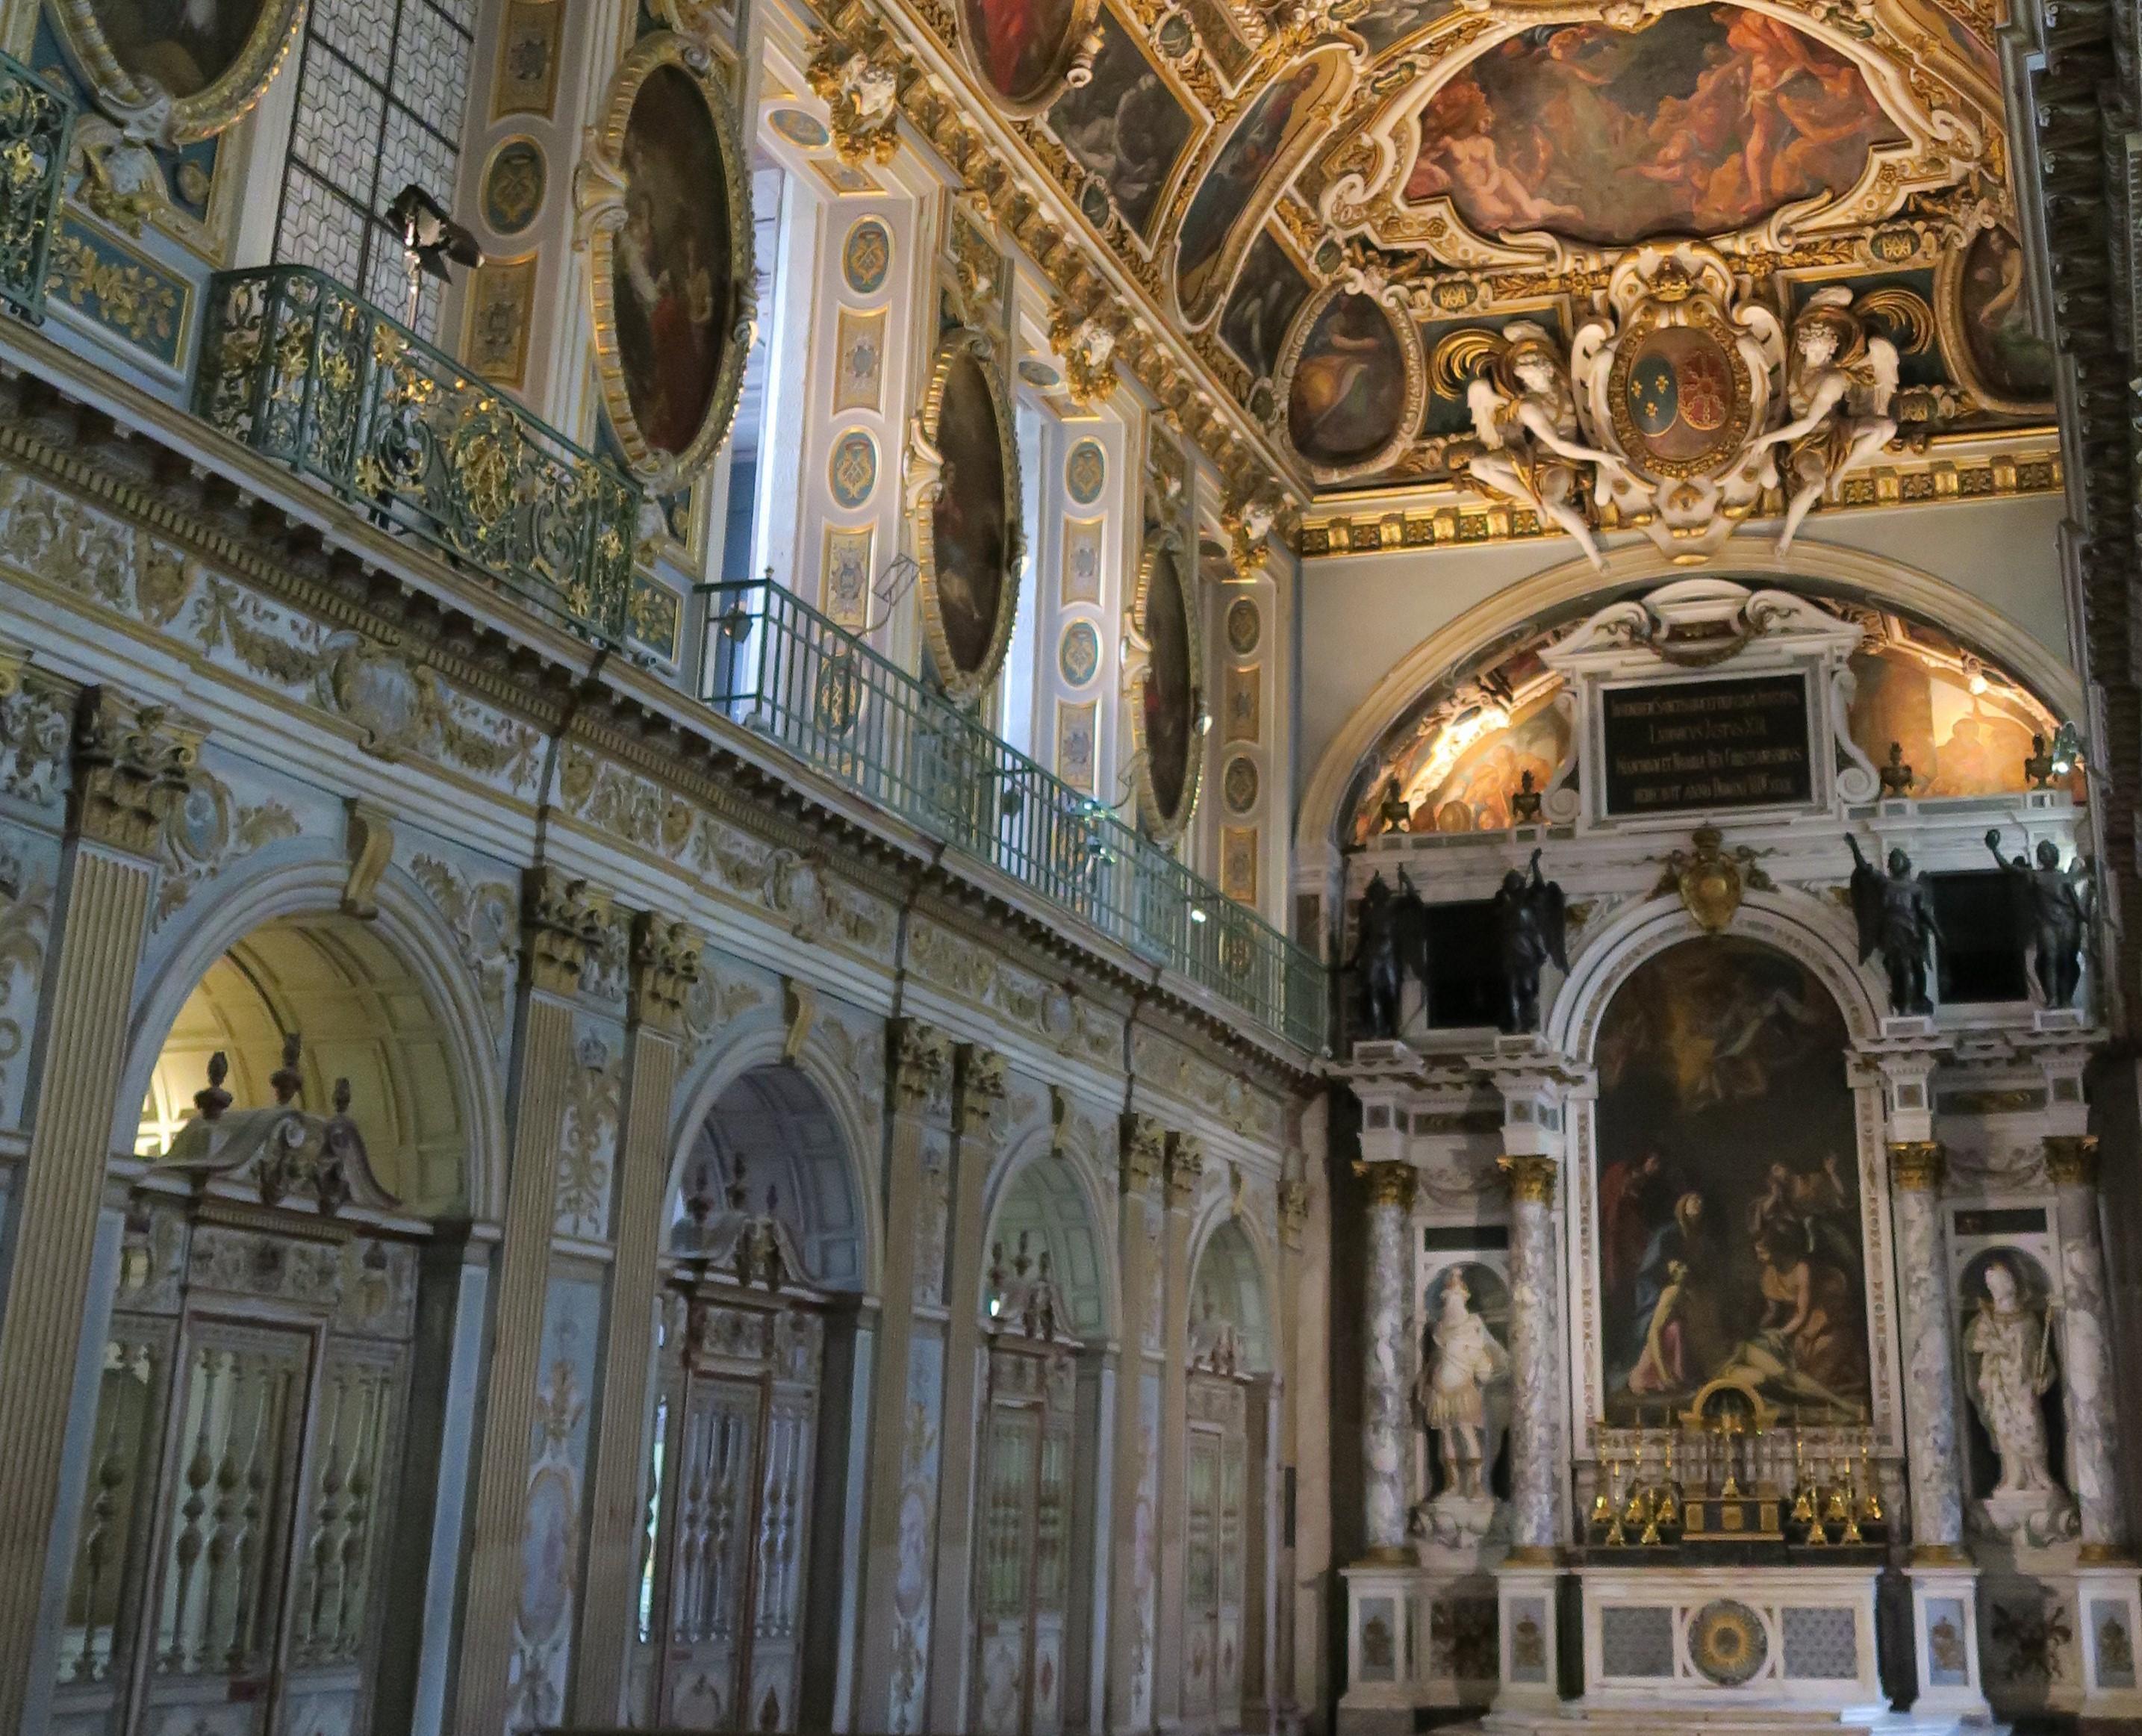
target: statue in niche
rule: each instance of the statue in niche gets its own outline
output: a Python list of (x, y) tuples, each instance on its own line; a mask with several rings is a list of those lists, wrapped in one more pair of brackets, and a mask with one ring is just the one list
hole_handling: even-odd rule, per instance
[(1837, 481), (1872, 460), (1895, 436), (1898, 424), (1890, 412), (1899, 379), (1899, 353), (1888, 338), (1871, 333), (1852, 307), (1853, 291), (1841, 285), (1816, 290), (1792, 328), (1788, 402), (1793, 417), (1759, 440), (1758, 447), (1783, 446), (1787, 454), (1782, 467), (1790, 494), (1778, 550), (1786, 553), (1809, 510)]
[(1879, 953), (1888, 974), (1891, 1009), (1895, 1014), (1929, 1016), (1932, 1009), (1928, 991), (1928, 947), (1941, 938), (1930, 888), (1922, 875), (1914, 872), (1909, 856), (1899, 847), (1888, 852), (1886, 873), (1865, 859), (1855, 836), (1846, 835), (1855, 864), (1848, 886), (1857, 925), (1861, 964)]
[(2077, 881), (2083, 865), (2080, 857), (2066, 869), (2061, 867), (2058, 846), (2050, 840), (2041, 841), (2035, 851), (2035, 866), (2026, 866), (2022, 858), (2006, 859), (2001, 854), (1999, 830), (1988, 831), (1985, 840), (1997, 864), (2008, 874), (2027, 905), (2034, 974), (2047, 1008), (2070, 1008), (2079, 988), (2086, 914)]
[(2041, 1314), (2024, 1296), (2011, 1265), (1997, 1258), (1987, 1264), (1982, 1276), (1986, 1292), (1965, 1337), (1965, 1348), (1973, 1359), (1972, 1399), (2001, 1462), (2001, 1473), (1992, 1498), (2060, 1492), (2048, 1466), (2048, 1441), (2040, 1399), (2051, 1387), (2057, 1374), (2051, 1356), (2051, 1311)]
[(1427, 1428), (1437, 1435), (1444, 1495), (1470, 1501), (1486, 1497), (1488, 1423), (1486, 1395), (1489, 1388), (1508, 1374), (1508, 1356), (1471, 1303), (1470, 1291), (1460, 1271), (1453, 1270), (1444, 1279), (1438, 1314), (1429, 1330), (1433, 1352), (1416, 1383), (1415, 1396)]
[(1541, 849), (1532, 850), (1528, 875), (1515, 868), (1508, 871), (1493, 903), (1506, 1000), (1502, 1029), (1508, 1034), (1528, 1033), (1537, 1029), (1540, 980), (1545, 965), (1550, 962), (1566, 973), (1566, 904), (1560, 884), (1544, 880), (1540, 870)]
[(1365, 1035), (1373, 1039), (1392, 1040), (1399, 1034), (1404, 976), (1409, 967), (1424, 976), (1425, 907), (1403, 867), (1398, 870), (1399, 889), (1394, 892), (1379, 871), (1373, 875), (1357, 906), (1355, 952), (1347, 968), (1356, 975), (1364, 1008)]

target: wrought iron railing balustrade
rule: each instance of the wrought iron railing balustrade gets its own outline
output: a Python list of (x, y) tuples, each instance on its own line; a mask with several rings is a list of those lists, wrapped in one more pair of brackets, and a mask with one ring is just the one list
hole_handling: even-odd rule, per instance
[(763, 579), (711, 585), (708, 702), (728, 716), (962, 853), (991, 865), (1153, 963), (1177, 970), (1289, 1040), (1315, 1053), (1327, 1038), (1325, 972), (1314, 958), (1097, 803), (999, 739), (990, 729), (782, 587)]
[(220, 273), (213, 280), (195, 390), (195, 412), (221, 432), (323, 484), (382, 525), (419, 540), (532, 604), (602, 639), (621, 643), (625, 634), (641, 491), (637, 484), (330, 278), (300, 265)]
[(43, 318), (49, 257), (63, 190), (74, 109), (70, 100), (16, 60), (0, 53), (0, 304), (34, 323)]

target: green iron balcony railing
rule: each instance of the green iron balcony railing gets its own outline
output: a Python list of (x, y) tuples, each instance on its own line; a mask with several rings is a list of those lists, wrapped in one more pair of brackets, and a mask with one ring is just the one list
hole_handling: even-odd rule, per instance
[(279, 265), (219, 274), (211, 282), (206, 328), (195, 383), (195, 412), (221, 432), (319, 482), (387, 526), (426, 542), (450, 559), (598, 638), (620, 643), (625, 635), (641, 492), (638, 485), (331, 279), (305, 266)]
[(867, 799), (913, 823), (956, 851), (993, 866), (1156, 964), (1175, 969), (1297, 1046), (1321, 1053), (1328, 1038), (1325, 973), (1314, 958), (1085, 795), (1076, 791), (784, 588), (767, 580), (711, 584), (708, 703)]
[(63, 190), (74, 108), (68, 99), (17, 61), (0, 53), (0, 304), (34, 323), (43, 319), (50, 251)]

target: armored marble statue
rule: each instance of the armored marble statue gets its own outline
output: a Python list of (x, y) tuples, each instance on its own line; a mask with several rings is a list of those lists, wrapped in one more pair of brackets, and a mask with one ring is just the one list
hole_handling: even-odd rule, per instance
[(1508, 1356), (1471, 1303), (1470, 1293), (1462, 1274), (1453, 1270), (1443, 1281), (1439, 1313), (1429, 1329), (1432, 1353), (1415, 1386), (1415, 1397), (1426, 1428), (1436, 1436), (1444, 1494), (1468, 1501), (1483, 1497), (1488, 1465), (1488, 1391), (1508, 1373)]

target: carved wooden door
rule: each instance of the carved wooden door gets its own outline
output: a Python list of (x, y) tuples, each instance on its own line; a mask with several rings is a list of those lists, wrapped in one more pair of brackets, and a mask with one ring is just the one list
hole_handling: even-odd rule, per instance
[(657, 1512), (647, 1626), (654, 1650), (654, 1723), (676, 1729), (784, 1731), (793, 1729), (799, 1684), (807, 1528), (816, 1427), (820, 1324), (814, 1315), (789, 1309), (743, 1306), (701, 1297), (694, 1302), (680, 1362), (670, 1370), (658, 1402)]
[(1063, 1350), (1007, 1339), (991, 1344), (981, 1457), (976, 1595), (976, 1726), (984, 1736), (1056, 1736), (1062, 1729), (1075, 1365)]
[(1184, 1715), (1187, 1722), (1226, 1729), (1241, 1724), (1247, 1452), (1245, 1389), (1232, 1378), (1193, 1372), (1189, 1378), (1189, 1435), (1187, 1461), (1184, 1655)]
[(387, 1549), (409, 1378), (415, 1250), (359, 1242), (337, 1246), (216, 1226), (185, 1226), (176, 1211), (151, 1218), (170, 1235), (155, 1263), (124, 1270), (109, 1335), (51, 1728), (68, 1736), (135, 1731), (146, 1736), (312, 1736), (368, 1729), (378, 1627), (378, 1578)]

